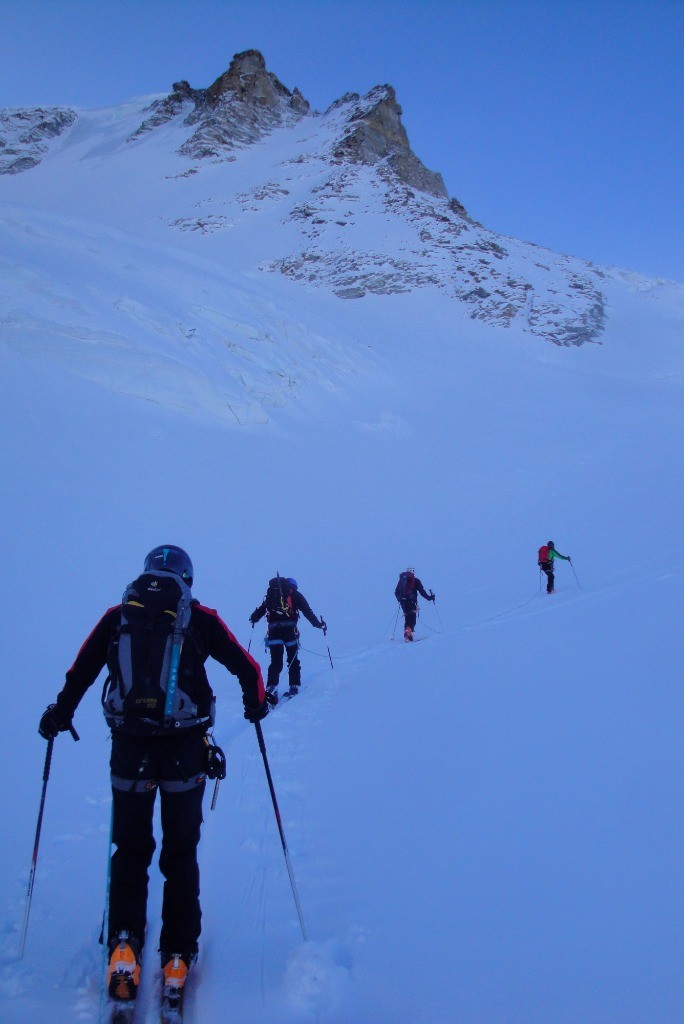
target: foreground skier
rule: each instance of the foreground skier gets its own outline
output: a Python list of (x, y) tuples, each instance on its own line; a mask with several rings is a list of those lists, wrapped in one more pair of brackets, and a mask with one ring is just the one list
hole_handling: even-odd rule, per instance
[[(213, 748), (206, 734), (214, 722), (215, 700), (203, 664), (210, 656), (236, 675), (242, 688), (245, 719), (256, 723), (268, 713), (260, 666), (239, 644), (217, 613), (190, 597), (194, 571), (188, 554), (172, 545), (155, 548), (146, 556), (143, 573), (126, 589), (122, 603), (108, 610), (84, 643), (66, 677), (65, 686), (40, 719), (39, 732), (47, 740), (68, 729), (79, 703), (106, 663), (109, 672), (103, 695), (104, 714), (111, 729), (112, 837), (116, 850), (112, 857), (107, 936), (110, 955), (107, 979), (109, 996), (120, 1003), (135, 1005), (147, 916), (148, 869), (154, 852), (153, 812), (157, 788), (160, 792), (163, 837), (159, 866), (165, 878), (160, 946), (165, 1002), (179, 1015), (183, 988), (189, 969), (197, 957), (201, 917), (197, 855), (206, 775)], [(128, 1020), (122, 1009), (114, 1020)]]

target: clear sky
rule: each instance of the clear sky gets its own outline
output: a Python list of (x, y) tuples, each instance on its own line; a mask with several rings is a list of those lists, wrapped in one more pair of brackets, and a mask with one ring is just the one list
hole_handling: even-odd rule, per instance
[(347, 91), (364, 92), (382, 82), (395, 87), (412, 148), (428, 167), (441, 172), (450, 194), (458, 198), (474, 218), (493, 230), (591, 260), (684, 281), (684, 205), (682, 201), (684, 62), (684, 0), (331, 0), (0, 0), (0, 108), (44, 104), (93, 108), (115, 105), (136, 96), (170, 91), (173, 82), (184, 77), (194, 87), (207, 86), (226, 69), (234, 53), (250, 48), (262, 50), (268, 66), (290, 89), (297, 85), (315, 109), (323, 109)]

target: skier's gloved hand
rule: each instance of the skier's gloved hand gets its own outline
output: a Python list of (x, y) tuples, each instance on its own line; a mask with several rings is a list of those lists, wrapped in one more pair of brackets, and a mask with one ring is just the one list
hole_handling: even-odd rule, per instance
[(249, 620), (253, 627), (254, 626), (257, 620), (254, 616), (255, 615), (250, 615)]
[(325, 621), (321, 617), (319, 628), (321, 628), (323, 632), (324, 636), (327, 635), (327, 625)]
[(49, 740), (55, 738), (59, 732), (68, 731), (71, 723), (70, 721), (66, 722), (58, 712), (56, 704), (49, 705), (41, 717), (38, 729), (39, 733), (44, 739)]
[(269, 710), (269, 702), (265, 699), (259, 704), (254, 705), (250, 704), (245, 704), (244, 715), (245, 719), (251, 723), (254, 724), (266, 717)]
[(430, 600), (430, 601), (434, 603), (436, 598), (436, 596), (433, 591), (432, 593), (431, 591)]

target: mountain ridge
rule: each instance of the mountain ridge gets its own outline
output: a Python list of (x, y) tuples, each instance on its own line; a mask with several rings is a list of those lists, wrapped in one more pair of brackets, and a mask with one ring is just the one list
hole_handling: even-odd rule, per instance
[(443, 293), (471, 318), (501, 328), (514, 328), (564, 348), (604, 343), (609, 316), (607, 283), (625, 280), (610, 269), (491, 232), (471, 217), (459, 200), (449, 197), (440, 174), (427, 169), (412, 151), (393, 87), (381, 84), (363, 96), (349, 92), (318, 114), (297, 89), (289, 90), (270, 71), (258, 50), (236, 54), (228, 70), (203, 90), (177, 80), (170, 94), (89, 113), (55, 107), (0, 112), (0, 200), (81, 219), (86, 236), (89, 223), (109, 224), (134, 240), (146, 238), (202, 255), (219, 266), (231, 266), (238, 250), (243, 274), (280, 275), (304, 288), (321, 288), (345, 300), (394, 295), (427, 288)]

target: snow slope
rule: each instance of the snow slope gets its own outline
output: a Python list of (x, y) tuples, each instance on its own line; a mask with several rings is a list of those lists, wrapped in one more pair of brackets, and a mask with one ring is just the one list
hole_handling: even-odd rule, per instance
[[(441, 289), (424, 288), (344, 302), (330, 290), (253, 268), (281, 245), (271, 219), (236, 233), (240, 247), (161, 224), (175, 203), (156, 195), (157, 165), (134, 187), (111, 161), (111, 134), (103, 131), (100, 169), (81, 152), (69, 178), (49, 174), (51, 156), (31, 171), (0, 180), (3, 537), (7, 594), (2, 644), (3, 869), (0, 887), (0, 1021), (97, 1022), (101, 960), (97, 941), (104, 900), (109, 819), (108, 740), (95, 685), (75, 716), (81, 742), (60, 735), (55, 747), (25, 958), (17, 961), (45, 746), (35, 728), (85, 635), (138, 571), (148, 549), (167, 540), (189, 549), (196, 567), (196, 591), (266, 663), (259, 631), (247, 623), (273, 572), (295, 575), (315, 611), (326, 616), (334, 673), (321, 634), (302, 625), (303, 691), (263, 723), (308, 934), (302, 941), (254, 731), (242, 718), (237, 684), (215, 665), (211, 674), (220, 699), (216, 736), (228, 755), (228, 777), (206, 822), (200, 852), (204, 917), (201, 955), (187, 1019), (294, 1024), (675, 1024), (684, 1008), (679, 952), (684, 916), (680, 890), (682, 752), (681, 610), (682, 289), (610, 270), (602, 281), (608, 313), (602, 344), (559, 348), (514, 323), (506, 330), (471, 318), (469, 308)], [(396, 642), (395, 576), (411, 563), (438, 602), (423, 608), (415, 647)], [(151, 1024), (161, 884), (153, 865), (140, 1021)], [(540, 594), (535, 550), (550, 537), (574, 562), (559, 567), (557, 595)], [(400, 247), (404, 223), (388, 221), (386, 248)], [(207, 169), (218, 184), (240, 161)], [(244, 188), (255, 185), (255, 165), (242, 164)], [(249, 163), (269, 148), (262, 143), (244, 152)]]

